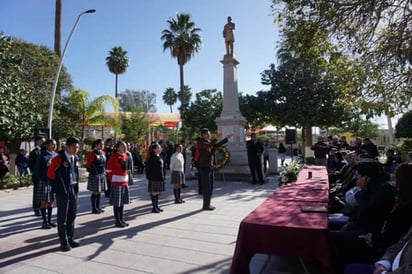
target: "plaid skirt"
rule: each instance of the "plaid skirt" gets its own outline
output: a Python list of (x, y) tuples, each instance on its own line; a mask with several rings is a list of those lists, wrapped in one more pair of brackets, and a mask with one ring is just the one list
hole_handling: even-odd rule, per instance
[(106, 175), (102, 174), (97, 174), (99, 175), (89, 175), (88, 180), (87, 189), (91, 191), (92, 192), (102, 192), (107, 190), (107, 182)]
[(44, 181), (38, 181), (38, 187), (36, 190), (35, 197), (35, 201), (42, 202), (52, 202), (55, 200), (54, 197), (54, 193), (52, 192), (52, 188), (49, 184)]
[(123, 204), (128, 204), (130, 203), (129, 192), (128, 186), (111, 186), (110, 189), (110, 195), (109, 202), (111, 206), (118, 207), (125, 205)]
[(148, 186), (148, 192), (164, 192), (165, 190), (165, 182), (163, 181), (149, 181)]
[(185, 182), (185, 176), (184, 172), (180, 171), (172, 171), (171, 178), (171, 184), (184, 184)]

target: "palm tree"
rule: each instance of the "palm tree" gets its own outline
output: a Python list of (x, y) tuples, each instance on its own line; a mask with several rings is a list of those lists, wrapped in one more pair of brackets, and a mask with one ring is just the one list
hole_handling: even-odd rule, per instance
[(62, 0), (56, 0), (55, 9), (55, 21), (54, 40), (54, 50), (56, 54), (60, 57), (61, 57), (61, 14)]
[[(161, 40), (164, 40), (163, 47), (163, 51), (169, 49), (171, 54), (173, 58), (177, 58), (177, 62), (179, 66), (180, 74), (180, 90), (184, 90), (184, 79), (183, 66), (190, 60), (194, 53), (199, 51), (201, 46), (202, 42), (200, 34), (201, 29), (196, 27), (194, 22), (190, 21), (191, 17), (189, 14), (177, 14), (177, 21), (173, 18), (166, 21), (169, 25), (169, 29), (162, 30)], [(182, 102), (183, 106), (185, 103), (183, 100)]]
[[(67, 108), (73, 123), (81, 127), (80, 136), (81, 136), (80, 141), (80, 150), (84, 149), (83, 148), (84, 132), (85, 127), (91, 125), (98, 125), (111, 124), (115, 129), (115, 131), (119, 132), (119, 126), (117, 117), (119, 105), (117, 99), (109, 95), (100, 96), (91, 101), (89, 99), (89, 95), (86, 91), (80, 90), (74, 90), (70, 92), (68, 99), (68, 104)], [(105, 111), (105, 103), (111, 103), (113, 107), (115, 115), (111, 116), (107, 115)]]
[(106, 57), (106, 64), (108, 67), (110, 72), (111, 72), (115, 74), (115, 98), (117, 98), (118, 92), (118, 75), (124, 73), (129, 65), (129, 60), (127, 56), (126, 57), (127, 51), (123, 50), (121, 46), (117, 46), (119, 47), (113, 47), (111, 51), (110, 50), (109, 55), (110, 56)]
[(177, 102), (177, 98), (178, 96), (175, 90), (171, 87), (170, 87), (165, 90), (165, 91), (162, 98), (165, 104), (166, 104), (171, 107), (170, 108), (171, 113), (173, 113), (172, 106)]
[(192, 96), (191, 89), (188, 85), (184, 85), (183, 90), (180, 90), (177, 94), (177, 98), (178, 96), (179, 101), (181, 101), (181, 108), (183, 109), (187, 107), (188, 107), (190, 101)]

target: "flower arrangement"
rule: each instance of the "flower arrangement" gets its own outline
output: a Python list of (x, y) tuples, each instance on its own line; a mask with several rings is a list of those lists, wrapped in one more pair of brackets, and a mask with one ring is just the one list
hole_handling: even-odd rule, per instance
[(219, 170), (220, 169), (229, 162), (230, 158), (230, 153), (226, 146), (222, 146), (216, 151), (215, 156), (215, 164), (214, 162), (213, 167), (215, 170)]
[(296, 161), (293, 161), (289, 164), (284, 164), (282, 171), (280, 172), (279, 179), (279, 186), (289, 184), (294, 182), (297, 181), (298, 175), (300, 171), (303, 167), (303, 165)]

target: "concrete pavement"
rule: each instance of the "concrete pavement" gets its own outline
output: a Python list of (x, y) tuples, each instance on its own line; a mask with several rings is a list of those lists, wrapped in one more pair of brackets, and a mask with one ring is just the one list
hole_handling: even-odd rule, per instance
[[(182, 190), (182, 198), (187, 202), (183, 204), (174, 204), (171, 184), (167, 184), (167, 191), (161, 194), (159, 204), (165, 211), (159, 214), (152, 214), (150, 200), (147, 190), (147, 182), (142, 175), (138, 175), (134, 185), (130, 187), (132, 203), (125, 206), (125, 220), (131, 224), (128, 228), (115, 228), (112, 207), (108, 206), (107, 199), (102, 197), (105, 212), (98, 215), (90, 214), (90, 192), (86, 190), (86, 183), (81, 183), (79, 198), (78, 215), (76, 222), (75, 239), (80, 242), (80, 246), (68, 252), (60, 252), (56, 228), (45, 230), (41, 229), (41, 217), (35, 217), (31, 208), (32, 188), (26, 188), (0, 192), (0, 273), (10, 273), (14, 274), (31, 273), (138, 273), (186, 274), (193, 273), (229, 273), (239, 226), (242, 219), (270, 195), (276, 189), (275, 177), (269, 178), (265, 185), (251, 185), (245, 182), (236, 182), (220, 181), (216, 182), (212, 204), (218, 208), (214, 211), (201, 211), (202, 201), (201, 196), (197, 194), (197, 181), (191, 180), (186, 183), (190, 186)], [(254, 256), (251, 265), (251, 273), (305, 273), (298, 261), (259, 254)]]

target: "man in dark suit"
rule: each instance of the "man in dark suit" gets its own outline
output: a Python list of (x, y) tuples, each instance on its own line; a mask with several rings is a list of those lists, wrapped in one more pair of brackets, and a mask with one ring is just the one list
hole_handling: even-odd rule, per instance
[(65, 144), (65, 149), (60, 151), (56, 157), (52, 159), (51, 163), (48, 169), (47, 176), (51, 182), (51, 184), (53, 191), (56, 195), (57, 211), (57, 222), (58, 234), (62, 251), (68, 251), (72, 248), (78, 247), (79, 243), (73, 240), (74, 232), (74, 223), (77, 212), (77, 199), (79, 188), (79, 173), (77, 164), (78, 160), (77, 153), (79, 149), (79, 141), (73, 137), (68, 137)]
[(214, 173), (212, 165), (214, 161), (214, 155), (216, 150), (223, 145), (229, 141), (227, 140), (233, 136), (233, 134), (228, 134), (224, 139), (219, 142), (216, 140), (210, 141), (210, 131), (206, 128), (201, 129), (201, 130), (201, 137), (197, 141), (197, 149), (199, 150), (199, 154), (198, 167), (200, 180), (202, 188), (203, 201), (203, 205), (202, 210), (213, 210), (216, 208), (211, 205), (211, 199), (213, 191), (214, 177)]
[(376, 268), (374, 273), (378, 274), (391, 273), (400, 273), (404, 274), (408, 273), (412, 273), (412, 227), (405, 236), (401, 238), (399, 242), (392, 246), (387, 249), (384, 255), (375, 265)]
[[(251, 134), (251, 139), (246, 142), (248, 161), (252, 178), (252, 184), (256, 184), (259, 182), (260, 184), (264, 184), (262, 169), (262, 155), (264, 151), (264, 147), (263, 143), (257, 140), (255, 132)], [(257, 174), (257, 179), (256, 177)]]
[(36, 163), (41, 153), (42, 146), (45, 141), (45, 137), (39, 135), (35, 137), (35, 148), (30, 152), (29, 157), (29, 168), (32, 176), (33, 190), (33, 196), (32, 205), (34, 212), (35, 216), (41, 216), (40, 211), (40, 201), (38, 201), (39, 185), (37, 174), (37, 172), (35, 168), (36, 167)]
[(412, 226), (405, 236), (400, 239), (399, 242), (393, 245), (386, 249), (385, 253), (382, 258), (373, 265), (361, 264), (352, 264), (348, 265), (345, 269), (345, 274), (385, 274), (389, 273), (398, 274), (408, 274), (412, 273)]

